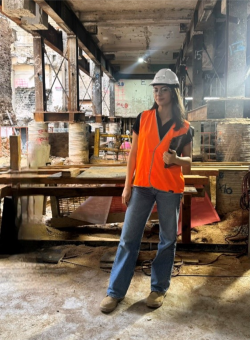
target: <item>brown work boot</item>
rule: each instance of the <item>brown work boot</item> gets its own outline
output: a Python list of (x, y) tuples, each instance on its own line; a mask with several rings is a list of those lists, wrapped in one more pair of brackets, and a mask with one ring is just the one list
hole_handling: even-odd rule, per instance
[(100, 305), (100, 310), (105, 313), (109, 313), (113, 311), (117, 306), (119, 302), (123, 300), (123, 298), (121, 298), (119, 299), (108, 296), (106, 296), (102, 301)]
[(166, 294), (166, 292), (162, 292), (152, 291), (147, 298), (147, 302), (146, 303), (148, 307), (153, 308), (159, 308), (163, 303), (164, 298)]

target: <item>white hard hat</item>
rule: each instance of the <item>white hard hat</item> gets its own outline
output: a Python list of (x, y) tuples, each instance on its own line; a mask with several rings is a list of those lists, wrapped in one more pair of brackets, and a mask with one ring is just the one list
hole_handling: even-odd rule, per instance
[(174, 72), (173, 72), (169, 69), (160, 69), (156, 74), (153, 80), (150, 84), (151, 85), (172, 85), (175, 87), (179, 87), (179, 82), (178, 78)]

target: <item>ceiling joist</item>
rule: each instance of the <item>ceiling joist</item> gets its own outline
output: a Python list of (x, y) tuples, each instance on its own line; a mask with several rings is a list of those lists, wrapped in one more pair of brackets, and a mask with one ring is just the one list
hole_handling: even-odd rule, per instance
[(68, 34), (75, 34), (78, 39), (79, 46), (89, 57), (92, 60), (97, 64), (101, 65), (102, 71), (106, 73), (109, 77), (115, 80), (115, 73), (113, 68), (103, 53), (99, 48), (93, 39), (91, 34), (85, 29), (81, 22), (73, 11), (68, 7), (64, 1), (59, 1), (39, 0), (35, 0), (43, 10), (45, 12)]

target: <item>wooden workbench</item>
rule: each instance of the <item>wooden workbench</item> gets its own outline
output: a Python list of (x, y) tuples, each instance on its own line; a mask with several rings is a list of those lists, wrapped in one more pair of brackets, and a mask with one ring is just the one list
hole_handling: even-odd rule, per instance
[[(42, 169), (44, 172), (31, 170), (29, 173), (27, 170), (19, 172), (0, 174), (0, 184), (8, 185), (8, 191), (3, 191), (16, 198), (26, 196), (51, 196), (59, 198), (66, 197), (101, 196), (121, 196), (126, 173), (126, 167), (122, 166), (98, 167), (94, 166), (86, 169), (81, 168), (80, 170), (76, 168), (65, 169), (61, 169), (62, 171), (55, 172), (50, 169), (53, 173), (46, 173), (46, 169)], [(182, 224), (182, 243), (189, 243), (191, 240), (191, 199), (192, 195), (197, 193), (196, 187), (207, 184), (209, 177), (197, 175), (185, 175), (185, 188), (183, 205)], [(86, 184), (110, 184), (110, 186), (100, 187), (86, 187)], [(113, 186), (118, 183), (121, 186)], [(48, 186), (39, 186), (40, 184)], [(68, 185), (77, 185), (77, 187)], [(3, 226), (5, 229), (9, 226)]]

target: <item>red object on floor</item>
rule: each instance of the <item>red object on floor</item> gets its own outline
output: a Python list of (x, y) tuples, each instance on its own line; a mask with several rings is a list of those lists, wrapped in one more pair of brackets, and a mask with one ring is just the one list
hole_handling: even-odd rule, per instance
[[(208, 224), (220, 221), (220, 219), (207, 194), (206, 192), (204, 197), (192, 197), (191, 208), (191, 228)], [(113, 197), (112, 200), (109, 213), (113, 213), (124, 212), (126, 211), (126, 206), (122, 204), (121, 197)], [(181, 216), (182, 214), (180, 210), (180, 214), (178, 228), (178, 235), (181, 234)], [(154, 212), (158, 211), (157, 210), (156, 204), (152, 211)]]
[[(208, 196), (206, 192), (204, 197), (192, 197), (191, 206), (191, 228), (204, 225), (209, 224), (220, 221), (220, 217), (219, 217)], [(180, 209), (180, 212), (178, 228), (178, 235), (181, 234), (181, 221), (182, 209)]]

